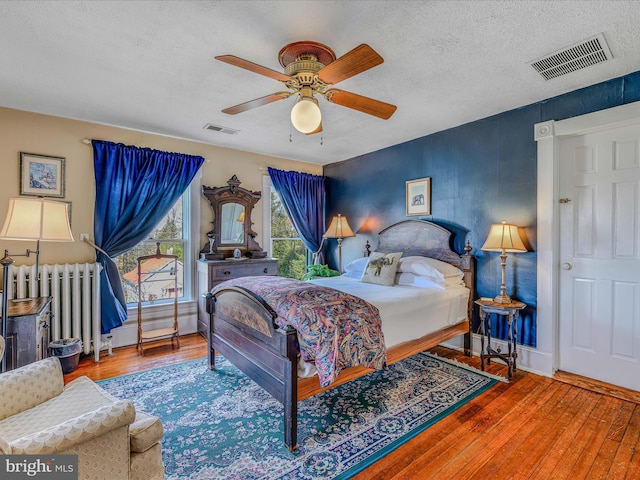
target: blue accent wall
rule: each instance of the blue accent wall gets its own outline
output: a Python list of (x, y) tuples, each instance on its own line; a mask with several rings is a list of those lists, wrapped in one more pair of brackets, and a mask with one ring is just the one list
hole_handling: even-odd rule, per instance
[[(497, 293), (502, 279), (499, 254), (480, 250), (492, 223), (499, 223), (503, 220), (521, 227), (521, 235), (531, 251), (520, 254), (509, 254), (507, 262), (507, 293), (528, 304), (518, 328), (518, 342), (532, 346), (536, 345), (537, 274), (536, 270), (537, 190), (537, 147), (534, 137), (534, 124), (545, 121), (564, 119), (640, 100), (640, 71), (628, 75), (457, 127), (324, 167), (324, 174), (327, 180), (327, 219), (338, 213), (345, 215), (357, 236), (343, 240), (343, 265), (362, 255), (366, 240), (376, 247), (378, 231), (390, 224), (410, 218), (422, 218), (444, 226), (455, 233), (453, 245), (456, 251), (462, 252), (468, 239), (478, 262), (477, 292), (479, 296), (494, 297)], [(431, 217), (405, 217), (405, 181), (431, 176)], [(336, 240), (331, 240), (327, 262), (335, 268), (337, 264)], [(499, 336), (504, 336), (503, 325), (498, 321), (495, 327)], [(393, 117), (388, 125), (393, 129)]]

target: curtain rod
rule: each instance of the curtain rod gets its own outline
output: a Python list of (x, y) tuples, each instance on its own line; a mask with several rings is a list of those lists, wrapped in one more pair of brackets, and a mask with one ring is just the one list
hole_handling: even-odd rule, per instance
[[(81, 139), (81, 141), (82, 143), (88, 145), (92, 145), (92, 140), (88, 138), (85, 138)], [(211, 161), (205, 158), (205, 163), (211, 163)]]
[(268, 172), (268, 168), (272, 168), (276, 170), (291, 171), (295, 171), (299, 173), (305, 173), (311, 175), (315, 175), (317, 176), (318, 174), (302, 170), (284, 170), (284, 169), (280, 167), (268, 166), (260, 166), (258, 171), (264, 172)]

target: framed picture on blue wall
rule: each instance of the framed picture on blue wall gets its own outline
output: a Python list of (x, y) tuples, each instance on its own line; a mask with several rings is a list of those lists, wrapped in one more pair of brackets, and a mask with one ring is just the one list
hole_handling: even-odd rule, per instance
[(65, 194), (65, 158), (20, 152), (20, 195), (29, 195), (64, 198)]
[(431, 178), (428, 177), (406, 181), (406, 216), (424, 216), (431, 215), (431, 201), (430, 197), (431, 189)]

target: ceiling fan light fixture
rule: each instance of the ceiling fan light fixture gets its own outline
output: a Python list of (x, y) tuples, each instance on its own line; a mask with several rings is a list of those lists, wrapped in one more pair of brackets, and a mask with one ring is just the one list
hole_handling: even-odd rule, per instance
[(320, 127), (321, 121), (321, 112), (316, 99), (312, 97), (302, 97), (293, 107), (291, 111), (291, 121), (294, 127), (300, 132), (306, 134), (312, 133)]
[(312, 41), (302, 41), (288, 44), (279, 52), (279, 63), (285, 70), (285, 74), (232, 55), (215, 56), (217, 60), (281, 82), (289, 91), (278, 92), (221, 110), (226, 114), (233, 115), (294, 96), (300, 97), (291, 110), (291, 121), (294, 128), (304, 134), (310, 135), (322, 132), (322, 116), (315, 95), (324, 97), (328, 102), (362, 112), (386, 120), (394, 113), (397, 107), (393, 105), (349, 92), (332, 88), (332, 85), (352, 77), (383, 63), (382, 57), (367, 44), (361, 44), (337, 59), (334, 52), (328, 46)]

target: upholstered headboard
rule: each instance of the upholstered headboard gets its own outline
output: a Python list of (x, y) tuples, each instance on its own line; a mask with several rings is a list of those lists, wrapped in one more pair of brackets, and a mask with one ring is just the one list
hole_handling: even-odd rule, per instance
[(375, 251), (385, 253), (402, 252), (404, 256), (424, 256), (438, 259), (454, 265), (462, 269), (461, 256), (450, 248), (452, 233), (440, 226), (424, 220), (405, 220), (387, 227), (379, 233), (379, 243)]

